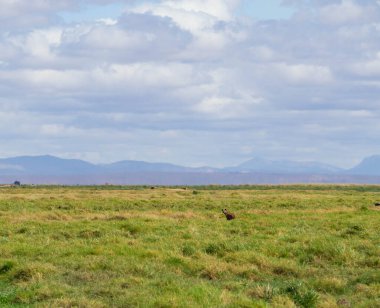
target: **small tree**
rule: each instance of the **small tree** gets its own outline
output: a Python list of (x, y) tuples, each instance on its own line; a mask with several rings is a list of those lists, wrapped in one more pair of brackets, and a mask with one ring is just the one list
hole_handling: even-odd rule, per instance
[(13, 184), (16, 186), (20, 186), (21, 185), (20, 181), (15, 181)]

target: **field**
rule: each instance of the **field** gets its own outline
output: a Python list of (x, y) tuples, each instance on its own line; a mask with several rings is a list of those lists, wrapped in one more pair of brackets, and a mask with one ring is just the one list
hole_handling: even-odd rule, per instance
[[(186, 187), (157, 187), (153, 189), (146, 187), (16, 187), (0, 188), (0, 307), (7, 307), (380, 307), (380, 211), (372, 204), (380, 199), (380, 186), (299, 186)], [(235, 220), (227, 221), (221, 211), (225, 207), (237, 215)]]

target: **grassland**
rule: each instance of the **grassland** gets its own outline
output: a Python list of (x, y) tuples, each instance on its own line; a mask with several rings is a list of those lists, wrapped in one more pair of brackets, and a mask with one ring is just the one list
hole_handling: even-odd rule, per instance
[[(380, 201), (380, 186), (272, 186), (165, 188), (123, 187), (26, 187), (0, 189), (0, 307), (380, 307), (380, 212), (372, 205), (374, 201)], [(224, 207), (236, 213), (237, 219), (227, 222), (221, 212)]]

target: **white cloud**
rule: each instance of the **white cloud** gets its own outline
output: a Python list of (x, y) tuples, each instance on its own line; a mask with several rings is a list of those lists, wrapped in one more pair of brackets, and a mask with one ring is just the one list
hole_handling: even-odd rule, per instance
[(325, 84), (327, 85), (333, 83), (333, 75), (329, 67), (314, 65), (296, 64), (292, 65), (284, 63), (273, 64), (273, 69), (278, 73), (280, 78), (286, 82), (295, 85), (316, 85)]
[(119, 22), (115, 19), (109, 18), (102, 18), (95, 21), (100, 22), (106, 25), (107, 26), (113, 26), (117, 24)]
[(359, 4), (352, 0), (342, 0), (341, 3), (335, 4), (330, 4), (325, 6), (321, 8), (319, 14), (322, 21), (331, 24), (341, 24), (362, 21), (369, 18), (373, 15), (372, 6), (364, 6)]
[(358, 77), (376, 77), (380, 77), (380, 53), (378, 53), (374, 58), (369, 60), (356, 63), (352, 63), (352, 64), (348, 66), (348, 69)]
[(26, 55), (30, 55), (39, 59), (39, 60), (43, 60), (47, 61), (51, 60), (55, 57), (53, 50), (56, 47), (60, 45), (61, 41), (62, 29), (53, 28), (52, 29), (42, 30), (36, 30), (32, 32), (26, 37), (25, 41), (20, 43), (19, 47), (21, 47)]
[[(157, 4), (143, 4), (134, 8), (133, 12), (144, 14), (151, 14), (165, 18), (169, 18), (174, 21), (177, 26), (186, 31), (188, 31), (194, 36), (194, 40), (182, 54), (183, 58), (202, 59), (215, 57), (215, 54), (222, 50), (230, 44), (232, 44), (239, 40), (244, 39), (245, 35), (243, 29), (231, 31), (228, 26), (228, 23), (233, 23), (235, 19), (234, 11), (240, 2), (239, 0), (178, 0), (180, 1), (167, 0)], [(225, 29), (216, 27), (221, 23), (225, 23)]]
[(17, 87), (20, 86), (25, 87), (29, 91), (36, 93), (53, 93), (60, 89), (67, 89), (78, 90), (83, 87), (83, 86), (86, 81), (86, 73), (81, 71), (75, 71), (71, 70), (67, 71), (53, 70), (49, 69), (33, 70), (28, 69), (26, 70), (15, 70), (11, 72), (0, 72), (0, 79), (5, 82), (14, 84), (15, 91), (17, 91)]
[(155, 88), (164, 89), (189, 86), (193, 84), (197, 84), (202, 77), (202, 75), (194, 71), (192, 66), (186, 64), (176, 63), (167, 63), (163, 64), (159, 63), (135, 63), (130, 65), (122, 64), (123, 65), (115, 64), (110, 66), (105, 69), (99, 68), (93, 72), (93, 79), (98, 86), (105, 85), (112, 88), (119, 88), (123, 89), (126, 86), (136, 89), (142, 89), (146, 88), (150, 89)]
[(181, 87), (185, 87), (195, 85), (205, 79), (201, 73), (195, 71), (192, 66), (186, 64), (174, 63), (168, 63), (164, 64), (156, 63), (135, 63), (131, 64), (114, 64), (101, 67), (97, 67), (89, 71), (77, 70), (53, 70), (49, 69), (33, 70), (15, 70), (11, 72), (0, 72), (0, 79), (6, 82), (13, 82), (15, 87), (21, 83), (39, 92), (60, 90), (69, 91), (79, 91), (83, 90), (96, 92), (117, 90), (122, 91), (130, 89), (130, 92), (140, 91), (144, 89), (151, 89), (156, 88), (160, 90)]
[(80, 130), (74, 127), (66, 127), (65, 125), (59, 124), (44, 124), (40, 126), (40, 131), (42, 135), (53, 136), (62, 137), (63, 135), (67, 137), (68, 136), (78, 136), (79, 133), (80, 135)]
[(240, 106), (239, 107), (239, 102), (230, 98), (222, 97), (210, 97), (202, 100), (198, 106), (197, 105), (195, 109), (201, 112), (207, 113), (214, 114), (222, 118), (227, 118), (233, 116), (238, 110)]
[(172, 18), (177, 24), (186, 30), (197, 32), (212, 27), (217, 21), (232, 21), (234, 18), (234, 10), (238, 5), (240, 1), (238, 0), (167, 0), (157, 4), (143, 4), (135, 8), (134, 11), (140, 13), (152, 13), (159, 16)]
[(266, 62), (274, 60), (277, 58), (275, 50), (274, 50), (268, 46), (264, 45), (260, 45), (258, 46), (254, 46), (250, 48), (249, 47), (250, 54), (253, 60), (256, 61), (262, 61)]

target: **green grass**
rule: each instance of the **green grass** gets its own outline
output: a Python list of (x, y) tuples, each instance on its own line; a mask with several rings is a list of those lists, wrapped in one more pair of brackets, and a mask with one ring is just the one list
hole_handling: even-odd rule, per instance
[[(172, 187), (132, 187), (116, 186), (66, 187), (52, 186), (9, 188), (0, 188), (0, 307), (380, 307), (380, 212), (372, 204), (380, 199), (380, 186), (285, 185), (281, 186), (236, 186)], [(223, 207), (235, 213), (238, 219), (227, 221), (221, 211)]]

